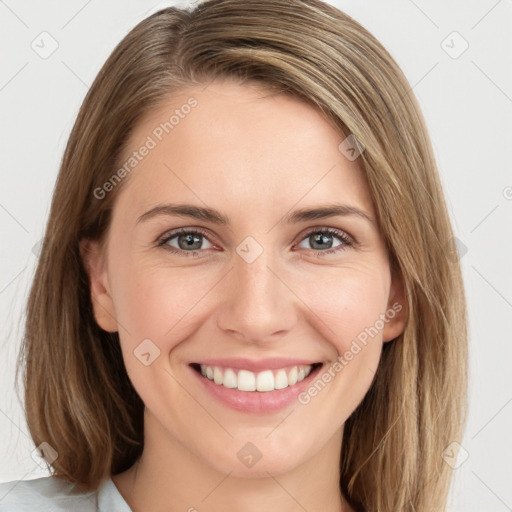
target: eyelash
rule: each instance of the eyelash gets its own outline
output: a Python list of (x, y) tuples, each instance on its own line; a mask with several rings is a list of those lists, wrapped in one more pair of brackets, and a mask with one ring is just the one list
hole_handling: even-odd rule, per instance
[[(327, 254), (333, 254), (345, 250), (349, 247), (353, 246), (353, 243), (349, 236), (342, 231), (332, 228), (325, 228), (321, 229), (313, 229), (304, 235), (300, 242), (313, 234), (323, 234), (332, 235), (338, 237), (343, 243), (337, 247), (322, 251), (321, 250), (309, 249), (314, 251), (314, 257), (322, 257)], [(192, 229), (180, 228), (180, 229), (166, 234), (158, 241), (157, 246), (169, 251), (172, 253), (187, 257), (192, 257), (199, 252), (204, 250), (186, 251), (166, 245), (170, 240), (180, 235), (185, 234), (200, 235), (204, 237), (212, 243), (209, 239), (207, 233), (199, 228)]]

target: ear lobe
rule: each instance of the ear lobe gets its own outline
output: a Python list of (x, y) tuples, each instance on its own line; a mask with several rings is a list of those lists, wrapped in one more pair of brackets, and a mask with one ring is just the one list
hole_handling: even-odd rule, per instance
[(117, 332), (118, 328), (113, 301), (110, 293), (108, 281), (108, 275), (105, 269), (105, 260), (103, 252), (98, 242), (85, 239), (79, 241), (79, 248), (81, 257), (88, 276), (91, 300), (96, 321), (101, 328), (108, 332)]
[(383, 342), (388, 342), (399, 336), (404, 331), (408, 315), (405, 294), (405, 288), (399, 276), (394, 273), (392, 276), (392, 280), (386, 315), (385, 326), (383, 330)]

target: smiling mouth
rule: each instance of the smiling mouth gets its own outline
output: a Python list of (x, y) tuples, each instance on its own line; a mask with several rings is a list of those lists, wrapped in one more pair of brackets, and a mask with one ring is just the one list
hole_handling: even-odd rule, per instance
[(255, 372), (243, 369), (222, 367), (218, 366), (209, 366), (204, 364), (192, 363), (190, 366), (203, 377), (220, 386), (241, 391), (252, 392), (266, 392), (284, 389), (294, 385), (303, 380), (312, 372), (322, 365), (320, 362), (309, 365), (294, 365), (276, 369), (271, 369)]

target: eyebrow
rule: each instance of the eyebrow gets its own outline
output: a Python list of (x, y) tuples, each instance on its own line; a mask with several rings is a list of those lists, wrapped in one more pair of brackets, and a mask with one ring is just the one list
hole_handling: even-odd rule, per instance
[[(186, 217), (209, 222), (220, 225), (229, 225), (230, 221), (229, 217), (214, 209), (206, 207), (201, 207), (190, 204), (170, 204), (157, 205), (141, 215), (137, 220), (137, 224), (161, 215)], [(371, 223), (375, 223), (374, 219), (369, 216), (366, 212), (354, 206), (339, 204), (330, 204), (322, 206), (299, 209), (285, 215), (279, 223), (284, 224), (294, 224), (307, 221), (339, 216), (357, 216)]]

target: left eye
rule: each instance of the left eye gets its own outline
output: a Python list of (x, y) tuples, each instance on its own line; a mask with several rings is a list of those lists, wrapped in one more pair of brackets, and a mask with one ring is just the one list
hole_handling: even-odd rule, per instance
[[(352, 245), (348, 236), (344, 233), (340, 231), (331, 229), (326, 229), (322, 230), (309, 232), (303, 240), (308, 242), (313, 245), (312, 249), (324, 253), (331, 253), (339, 250), (343, 250), (347, 247)], [(334, 238), (338, 238), (342, 242), (335, 246), (329, 241)], [(325, 245), (329, 245), (329, 247), (325, 247)], [(321, 250), (326, 249), (328, 250)]]
[[(181, 229), (180, 231), (169, 234), (158, 242), (158, 246), (175, 253), (185, 256), (193, 256), (204, 249), (208, 249), (214, 246), (209, 242), (207, 233), (199, 230), (189, 230)], [(344, 250), (352, 245), (351, 239), (344, 232), (329, 228), (314, 230), (306, 234), (301, 243), (307, 241), (313, 246), (309, 249), (316, 252), (318, 256)], [(338, 245), (333, 245), (332, 238), (336, 238), (341, 241)], [(211, 247), (201, 247), (204, 239)], [(170, 244), (177, 243), (177, 246)], [(301, 247), (299, 243), (298, 247)]]

